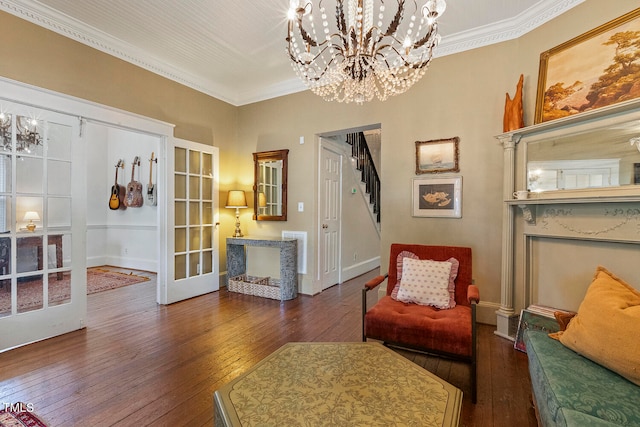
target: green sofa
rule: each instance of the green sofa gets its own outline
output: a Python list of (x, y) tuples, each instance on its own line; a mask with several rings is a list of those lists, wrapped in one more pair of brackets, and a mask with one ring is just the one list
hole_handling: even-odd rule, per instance
[(565, 347), (562, 343), (549, 337), (547, 332), (536, 330), (527, 330), (524, 335), (535, 404), (539, 424), (545, 427), (560, 426), (586, 427), (591, 426), (640, 426), (640, 387), (621, 376)]

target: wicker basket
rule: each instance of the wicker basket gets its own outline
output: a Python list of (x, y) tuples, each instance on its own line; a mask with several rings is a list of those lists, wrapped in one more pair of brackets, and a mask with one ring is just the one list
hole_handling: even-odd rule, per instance
[(281, 300), (281, 295), (280, 280), (267, 277), (259, 277), (244, 275), (239, 275), (229, 279), (227, 287), (229, 291), (273, 299)]

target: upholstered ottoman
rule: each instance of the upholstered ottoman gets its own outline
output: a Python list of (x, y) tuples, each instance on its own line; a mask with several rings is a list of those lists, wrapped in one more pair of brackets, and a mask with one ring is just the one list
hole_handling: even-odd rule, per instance
[(407, 425), (424, 426), (458, 426), (463, 394), (460, 390), (381, 344), (373, 343), (289, 343), (279, 349), (214, 394), (215, 414), (215, 426), (291, 426), (296, 425), (319, 426), (327, 425), (372, 426)]

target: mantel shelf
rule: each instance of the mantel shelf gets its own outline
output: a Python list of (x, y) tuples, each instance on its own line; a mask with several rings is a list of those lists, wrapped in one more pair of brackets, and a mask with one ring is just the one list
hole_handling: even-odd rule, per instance
[(562, 118), (549, 121), (528, 126), (501, 134), (495, 137), (500, 140), (511, 139), (519, 140), (520, 138), (535, 134), (553, 131), (562, 128), (567, 128), (585, 123), (596, 121), (601, 119), (619, 115), (640, 109), (640, 98), (635, 99), (623, 102)]
[(505, 203), (509, 205), (534, 205), (557, 204), (575, 204), (598, 203), (625, 203), (640, 202), (640, 195), (636, 196), (603, 196), (581, 197), (569, 197), (547, 198), (514, 199), (509, 200), (505, 200)]

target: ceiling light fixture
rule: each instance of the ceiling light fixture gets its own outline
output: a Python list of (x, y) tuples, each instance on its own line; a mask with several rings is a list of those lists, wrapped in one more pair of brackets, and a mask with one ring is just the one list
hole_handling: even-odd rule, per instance
[[(17, 115), (15, 124), (16, 128), (16, 153), (31, 153), (34, 146), (42, 146), (43, 142), (42, 136), (37, 132), (38, 122), (36, 119), (31, 119)], [(13, 123), (11, 114), (0, 113), (0, 145), (4, 151), (11, 151), (12, 141), (12, 129)]]
[[(311, 0), (291, 0), (288, 16), (287, 51), (296, 73), (314, 93), (328, 101), (355, 102), (359, 104), (370, 101), (375, 97), (382, 101), (391, 96), (404, 93), (424, 75), (440, 40), (437, 21), (446, 8), (446, 0), (427, 0), (420, 9), (415, 0), (386, 1), (398, 5), (391, 15), (387, 14), (384, 0), (337, 0), (335, 10), (335, 26), (330, 26), (325, 5), (329, 1), (319, 0), (318, 7), (319, 16), (314, 17), (314, 7)], [(377, 21), (374, 26), (374, 2), (378, 5)], [(406, 12), (412, 13), (409, 19), (404, 19)]]

